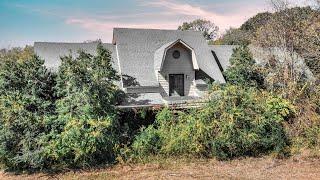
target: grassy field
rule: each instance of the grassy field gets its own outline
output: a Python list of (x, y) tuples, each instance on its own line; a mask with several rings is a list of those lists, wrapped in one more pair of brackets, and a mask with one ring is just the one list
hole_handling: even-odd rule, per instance
[(108, 179), (153, 179), (309, 179), (319, 179), (320, 175), (320, 158), (313, 158), (293, 157), (288, 159), (280, 160), (269, 157), (265, 157), (263, 158), (253, 158), (239, 159), (230, 161), (204, 160), (168, 160), (163, 162), (155, 163), (121, 165), (117, 165), (111, 168), (105, 168), (92, 170), (72, 171), (56, 174), (31, 174), (13, 175), (15, 174), (1, 172), (0, 179), (18, 180), (23, 179), (75, 179), (91, 180)]

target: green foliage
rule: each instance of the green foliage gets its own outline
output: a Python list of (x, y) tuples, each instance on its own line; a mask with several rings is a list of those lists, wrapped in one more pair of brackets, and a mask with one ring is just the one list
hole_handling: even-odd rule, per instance
[(247, 46), (242, 46), (235, 48), (232, 55), (230, 59), (230, 63), (231, 65), (224, 73), (225, 77), (227, 81), (228, 82), (232, 84), (244, 86), (255, 86), (262, 87), (264, 83), (264, 79), (262, 73), (258, 70), (258, 66), (257, 66), (249, 49)]
[(84, 115), (88, 116), (92, 118), (103, 117), (114, 111), (114, 106), (116, 103), (116, 97), (118, 94), (118, 90), (115, 83), (119, 78), (111, 63), (111, 53), (100, 44), (97, 46), (97, 56), (93, 56), (84, 52), (79, 52), (79, 56), (75, 60), (70, 56), (63, 57), (61, 66), (59, 67), (59, 71), (57, 77), (57, 94), (60, 98), (57, 102), (57, 110), (60, 116), (66, 115), (68, 117), (80, 117)]
[(97, 48), (97, 56), (93, 56), (84, 52), (79, 52), (79, 56), (74, 60), (71, 56), (63, 57), (62, 62), (57, 75), (57, 82), (56, 91), (59, 98), (56, 103), (58, 116), (52, 123), (53, 128), (49, 136), (50, 140), (46, 149), (47, 157), (52, 161), (58, 164), (74, 167), (73, 166), (80, 167), (99, 164), (105, 162), (110, 162), (114, 161), (114, 148), (118, 140), (115, 135), (117, 122), (116, 112), (114, 107), (118, 91), (115, 81), (119, 78), (111, 64), (111, 55), (100, 43)]
[(35, 54), (32, 46), (27, 46), (23, 48), (15, 47), (9, 50), (5, 49), (0, 49), (0, 64), (1, 62), (1, 61), (6, 60), (20, 62), (27, 60), (28, 60), (32, 59)]
[(294, 113), (294, 108), (288, 101), (265, 92), (261, 92), (253, 88), (246, 89), (239, 86), (233, 86), (229, 85), (225, 87), (213, 86), (212, 92), (210, 100), (205, 107), (199, 110), (192, 110), (185, 112), (177, 111), (173, 112), (166, 108), (158, 114), (155, 124), (143, 130), (139, 136), (137, 136), (132, 146), (132, 156), (137, 159), (142, 159), (146, 157), (154, 155), (175, 156), (180, 156), (184, 155), (214, 157), (222, 159), (231, 158), (241, 156), (257, 156), (261, 154), (273, 152), (280, 154), (284, 153), (288, 144), (288, 140), (283, 127), (286, 118)]
[(268, 12), (262, 12), (264, 13), (259, 13), (249, 19), (244, 23), (243, 23), (239, 29), (245, 31), (246, 31), (250, 33), (254, 33), (255, 32), (264, 25), (271, 19), (273, 14)]
[(72, 118), (68, 119), (63, 129), (60, 133), (53, 132), (52, 131), (50, 135), (53, 139), (47, 143), (45, 155), (52, 163), (57, 165), (61, 167), (80, 167), (93, 166), (113, 161), (115, 157), (114, 150), (115, 144), (117, 144), (117, 139), (114, 124), (114, 117), (105, 117), (105, 119), (92, 119), (86, 118), (80, 119)]
[(185, 31), (191, 30), (194, 31), (198, 31), (202, 32), (206, 40), (214, 40), (217, 36), (217, 35), (219, 28), (214, 23), (207, 20), (201, 19), (197, 19), (193, 21), (188, 23), (189, 22), (184, 22), (180, 27), (179, 25), (178, 30)]
[(219, 45), (248, 45), (250, 44), (250, 40), (249, 39), (250, 33), (249, 33), (246, 31), (236, 28), (231, 28), (227, 30), (223, 36), (215, 41), (214, 41), (208, 44)]
[(155, 128), (153, 125), (150, 125), (142, 131), (139, 135), (134, 141), (134, 142), (131, 147), (134, 149), (135, 156), (143, 158), (146, 155), (156, 155), (159, 151), (161, 148), (162, 143), (161, 141), (159, 132)]
[(215, 44), (224, 45), (247, 45), (251, 44), (252, 39), (257, 31), (266, 24), (267, 24), (270, 19), (272, 18), (273, 14), (268, 12), (263, 12), (265, 13), (259, 13), (256, 15), (247, 20), (246, 22), (242, 24), (240, 28), (231, 28), (224, 33), (223, 36), (216, 41)]
[(296, 153), (302, 151), (300, 150), (306, 149), (310, 150), (318, 155), (319, 155), (320, 145), (319, 136), (320, 138), (320, 85), (307, 84), (300, 89), (296, 88), (297, 89), (294, 97), (295, 99), (295, 106), (299, 108), (296, 117), (290, 119), (290, 122), (286, 130), (288, 133), (291, 140), (292, 138), (292, 151)]
[(157, 113), (157, 111), (151, 108), (143, 108), (139, 109), (124, 109), (120, 111), (119, 112), (119, 119), (120, 143), (120, 147), (126, 146), (131, 144), (136, 135), (139, 133), (141, 128), (148, 126), (154, 123), (155, 117)]
[(45, 62), (36, 57), (29, 60), (17, 61), (13, 59), (3, 61), (0, 74), (0, 161), (8, 168), (15, 170), (24, 170), (69, 167), (82, 167), (115, 161), (115, 152), (114, 148), (118, 142), (117, 112), (114, 107), (119, 91), (114, 83), (119, 78), (112, 66), (110, 52), (105, 50), (100, 43), (97, 48), (97, 55), (93, 56), (80, 51), (78, 58), (74, 59), (70, 56), (62, 58), (62, 64), (56, 76), (47, 71), (43, 64)]
[(54, 75), (48, 72), (43, 65), (44, 61), (39, 59), (38, 57), (33, 57), (32, 59), (19, 62), (10, 61), (8, 60), (4, 61), (0, 74), (0, 142), (0, 159), (2, 163), (9, 168), (14, 169), (40, 168), (44, 164), (44, 160), (42, 156), (43, 150), (43, 141), (44, 135), (49, 131), (46, 126), (45, 122), (46, 116), (54, 115), (54, 103), (55, 97), (53, 92), (54, 80)]

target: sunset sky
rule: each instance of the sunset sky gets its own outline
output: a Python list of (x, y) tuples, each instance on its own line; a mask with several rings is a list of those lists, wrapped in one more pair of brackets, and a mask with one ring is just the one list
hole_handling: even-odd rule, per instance
[[(163, 29), (175, 29), (181, 24), (186, 21), (191, 21), (198, 18), (205, 18), (217, 24), (220, 28), (220, 34), (230, 27), (238, 27), (247, 19), (259, 12), (267, 11), (271, 9), (268, 2), (263, 0), (46, 0), (0, 0), (0, 48), (8, 48), (16, 46), (23, 46), (27, 44), (31, 44), (35, 41), (70, 42), (81, 42), (88, 40), (102, 39), (103, 42), (111, 42), (112, 36), (112, 28), (117, 27), (148, 28)], [(305, 5), (309, 0), (294, 0), (300, 5)]]

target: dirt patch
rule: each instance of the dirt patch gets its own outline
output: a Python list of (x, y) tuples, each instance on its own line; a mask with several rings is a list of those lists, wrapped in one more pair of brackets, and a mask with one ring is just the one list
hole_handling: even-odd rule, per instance
[(20, 175), (15, 175), (2, 172), (0, 175), (0, 179), (18, 180), (23, 179), (81, 179), (85, 180), (112, 179), (190, 179), (309, 179), (319, 179), (320, 175), (320, 159), (316, 158), (292, 158), (284, 160), (278, 160), (271, 158), (248, 158), (246, 159), (240, 159), (229, 161), (205, 160), (196, 160), (189, 162), (182, 162), (178, 160), (167, 163), (124, 165), (119, 165), (109, 168), (96, 170), (69, 172), (61, 174), (50, 175), (46, 174)]

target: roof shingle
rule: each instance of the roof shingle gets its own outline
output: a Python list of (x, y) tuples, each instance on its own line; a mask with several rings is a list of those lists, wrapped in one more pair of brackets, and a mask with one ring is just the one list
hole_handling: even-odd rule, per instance
[(154, 56), (157, 50), (165, 45), (180, 39), (185, 42), (193, 48), (195, 52), (199, 67), (201, 69), (218, 82), (225, 82), (225, 81), (221, 72), (211, 53), (206, 41), (200, 32), (190, 31), (166, 30), (142, 29), (137, 29), (115, 28), (114, 31), (114, 41), (118, 49), (120, 66), (122, 74), (133, 77), (138, 82), (140, 86), (159, 86), (154, 69)]

